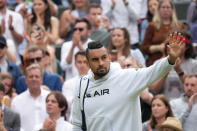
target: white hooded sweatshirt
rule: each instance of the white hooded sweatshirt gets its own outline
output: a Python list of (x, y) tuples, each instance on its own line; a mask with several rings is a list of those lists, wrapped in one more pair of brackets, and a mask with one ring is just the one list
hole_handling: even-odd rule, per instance
[[(121, 69), (116, 66), (112, 63), (110, 65), (110, 69), (107, 75), (98, 80), (95, 80), (93, 75), (86, 76), (90, 79), (89, 85), (87, 90), (84, 104), (84, 108), (86, 119), (87, 131), (142, 131), (141, 116), (141, 111), (140, 107), (139, 94), (147, 87), (155, 81), (164, 76), (171, 70), (172, 66), (168, 62), (167, 58), (163, 58), (155, 63), (155, 64), (147, 68), (135, 69)], [(77, 88), (75, 97), (73, 105), (72, 116), (73, 131), (82, 131), (81, 127), (82, 123), (81, 111), (80, 106), (80, 100), (78, 96), (79, 94), (79, 88)]]

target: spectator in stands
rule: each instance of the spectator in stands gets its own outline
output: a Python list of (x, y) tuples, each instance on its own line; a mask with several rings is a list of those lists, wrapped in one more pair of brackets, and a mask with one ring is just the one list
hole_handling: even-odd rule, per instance
[(109, 45), (109, 52), (110, 52), (115, 49), (116, 51), (117, 49), (117, 56), (119, 60), (123, 55), (125, 58), (129, 57), (133, 57), (140, 65), (145, 66), (145, 60), (140, 50), (138, 49), (131, 49), (130, 46), (130, 37), (129, 33), (126, 28), (117, 28), (119, 27), (115, 28), (111, 31), (111, 41)]
[(0, 72), (9, 72), (12, 76), (13, 80), (13, 84), (15, 88), (15, 85), (18, 79), (21, 75), (21, 71), (19, 67), (18, 66), (7, 59), (7, 55), (6, 54), (8, 53), (8, 49), (7, 42), (5, 38), (6, 37), (0, 36)]
[(142, 7), (144, 1), (142, 0), (135, 1), (131, 0), (101, 0), (101, 5), (103, 9), (103, 14), (108, 17), (111, 23), (112, 27), (125, 27), (129, 31), (131, 43), (128, 43), (134, 46), (132, 47), (138, 47), (139, 38), (138, 25), (138, 19), (140, 18), (140, 14), (144, 7)]
[(14, 61), (12, 61), (18, 65), (20, 64), (20, 61), (18, 51), (18, 45), (23, 42), (24, 25), (23, 19), (21, 15), (20, 14), (13, 11), (7, 8), (7, 4), (6, 6), (7, 0), (1, 0), (0, 4), (1, 10), (0, 8), (1, 26), (1, 32), (0, 34), (4, 36), (7, 40), (7, 43), (8, 49), (14, 57)]
[(152, 20), (156, 11), (158, 7), (159, 1), (157, 0), (149, 0), (147, 1), (148, 5), (147, 3), (148, 7), (148, 10), (146, 16), (146, 17), (141, 23), (141, 24), (140, 28), (141, 26), (140, 31), (141, 29), (140, 34), (140, 41), (143, 41), (144, 40), (144, 36), (147, 28), (150, 22), (152, 22)]
[(162, 124), (158, 126), (159, 131), (183, 131), (181, 122), (173, 117), (168, 117)]
[(75, 77), (68, 80), (64, 82), (62, 90), (63, 95), (67, 98), (68, 104), (67, 119), (70, 120), (70, 116), (71, 110), (72, 105), (75, 93), (75, 91), (78, 86), (77, 84), (78, 84), (82, 76), (86, 75), (88, 73), (89, 67), (87, 60), (86, 55), (84, 51), (80, 51), (75, 54), (75, 65), (77, 69), (79, 75), (75, 76)]
[(104, 44), (105, 47), (107, 47), (109, 43), (110, 39), (110, 33), (109, 35), (108, 31), (110, 27), (109, 19), (106, 16), (102, 15), (102, 9), (100, 5), (96, 4), (90, 4), (88, 10), (87, 17), (90, 22), (92, 26), (91, 34), (90, 37), (92, 40), (99, 41)]
[(0, 77), (1, 81), (4, 85), (5, 89), (5, 95), (2, 100), (3, 104), (4, 104), (8, 107), (11, 107), (11, 102), (14, 97), (17, 96), (17, 95), (14, 88), (13, 87), (13, 80), (11, 74), (7, 72), (3, 73), (0, 73)]
[(193, 0), (190, 4), (187, 11), (187, 23), (189, 27), (189, 29), (191, 33), (192, 37), (192, 41), (193, 43), (197, 43), (197, 37), (196, 39), (197, 33), (196, 29), (197, 31), (197, 0)]
[(49, 93), (49, 92), (41, 88), (42, 83), (43, 79), (43, 72), (41, 68), (38, 64), (33, 64), (29, 66), (28, 66), (25, 71), (25, 80), (27, 84), (28, 88), (26, 91), (20, 94), (13, 99), (12, 104), (12, 109), (20, 114), (21, 120), (21, 127), (26, 131), (32, 131), (37, 124), (42, 123), (47, 116), (45, 102), (46, 98)]
[(43, 27), (45, 29), (49, 44), (55, 44), (59, 42), (59, 20), (55, 17), (51, 15), (51, 10), (50, 12), (49, 4), (48, 0), (34, 0), (33, 3), (32, 11), (32, 15), (30, 21), (27, 22), (27, 29), (31, 28), (34, 24), (38, 24), (38, 25)]
[(64, 11), (62, 14), (60, 21), (60, 37), (66, 41), (70, 41), (72, 39), (73, 31), (74, 26), (75, 22), (76, 19), (80, 19), (85, 17), (87, 13), (89, 2), (89, 0), (71, 0), (71, 8)]
[(77, 19), (75, 23), (74, 29), (74, 33), (72, 39), (72, 41), (67, 42), (63, 43), (63, 45), (61, 49), (61, 66), (64, 71), (65, 69), (66, 74), (65, 79), (67, 80), (77, 75), (77, 71), (74, 65), (75, 61), (74, 60), (74, 56), (78, 51), (82, 51), (86, 49), (87, 48), (87, 44), (92, 40), (89, 37), (91, 29), (91, 25), (89, 21), (87, 19), (83, 18), (84, 19)]
[[(62, 89), (62, 82), (60, 78), (57, 74), (51, 74), (47, 72), (44, 68), (45, 61), (44, 56), (45, 58), (45, 53), (43, 49), (40, 47), (36, 45), (32, 45), (27, 48), (24, 58), (25, 66), (24, 68), (28, 67), (29, 65), (37, 63), (38, 64), (41, 66), (44, 72), (43, 75), (43, 85), (47, 86), (50, 90), (56, 90), (61, 91)], [(18, 79), (16, 87), (16, 91), (18, 94), (21, 93), (27, 89), (27, 85), (24, 76), (22, 76)]]
[(154, 96), (151, 103), (152, 113), (150, 120), (144, 123), (143, 124), (143, 131), (151, 131), (149, 130), (155, 131), (159, 131), (155, 128), (157, 128), (157, 126), (162, 124), (167, 118), (168, 117), (173, 117), (173, 113), (172, 112), (171, 107), (168, 100), (167, 99), (164, 95), (157, 95), (155, 96)]
[(65, 121), (65, 119), (64, 117), (67, 111), (68, 106), (66, 98), (61, 93), (57, 91), (53, 91), (47, 96), (46, 101), (46, 110), (49, 116), (49, 117), (45, 119), (45, 121), (41, 124), (37, 125), (34, 130), (35, 131), (41, 130), (54, 131), (72, 131), (72, 126), (69, 122)]
[(46, 59), (44, 67), (45, 68), (47, 72), (52, 73), (59, 73), (57, 74), (62, 75), (62, 71), (59, 60), (57, 60), (55, 55), (55, 51), (54, 47), (50, 46), (48, 43), (48, 39), (46, 33), (47, 32), (43, 29), (44, 28), (36, 24), (34, 24), (31, 29), (29, 33), (28, 37), (27, 37), (30, 44), (35, 44), (44, 49), (45, 51), (45, 57)]
[(170, 103), (172, 107), (172, 109), (176, 118), (180, 120), (182, 120), (181, 121), (183, 125), (183, 130), (186, 131), (195, 131), (197, 126), (196, 124), (197, 122), (196, 118), (197, 116), (197, 81), (197, 75), (186, 75), (184, 81), (184, 94), (182, 96), (177, 99), (172, 100)]
[(141, 46), (141, 48), (144, 54), (146, 54), (148, 57), (146, 63), (147, 66), (149, 66), (153, 64), (155, 60), (157, 60), (161, 58), (163, 54), (162, 54), (164, 51), (164, 47), (165, 47), (163, 43), (167, 37), (168, 34), (172, 31), (176, 30), (180, 30), (184, 28), (183, 24), (182, 24), (178, 21), (176, 16), (175, 7), (171, 0), (160, 0), (159, 3), (156, 13), (153, 19), (153, 22), (150, 23), (146, 31), (144, 40)]
[[(5, 97), (5, 90), (7, 90), (3, 87), (5, 87), (3, 83), (0, 82), (0, 101), (1, 99), (0, 104), (0, 130), (3, 131), (20, 131), (21, 123), (19, 114), (12, 110), (3, 103), (2, 104), (3, 100), (2, 102), (4, 95)], [(5, 129), (7, 130), (3, 130), (3, 128)]]

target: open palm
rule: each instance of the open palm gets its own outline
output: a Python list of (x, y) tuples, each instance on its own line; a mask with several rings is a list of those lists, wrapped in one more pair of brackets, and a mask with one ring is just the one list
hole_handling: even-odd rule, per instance
[(173, 58), (171, 59), (176, 59), (180, 56), (181, 56), (183, 49), (184, 51), (184, 46), (185, 46), (182, 40), (178, 39), (184, 36), (182, 36), (182, 35), (175, 32), (176, 33), (171, 34), (168, 39), (168, 43), (169, 43), (167, 47), (168, 49), (167, 54), (168, 52), (169, 57)]

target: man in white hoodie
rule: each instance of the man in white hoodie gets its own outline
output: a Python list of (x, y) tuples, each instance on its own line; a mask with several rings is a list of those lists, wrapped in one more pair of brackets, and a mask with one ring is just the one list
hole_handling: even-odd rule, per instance
[[(176, 60), (180, 55), (182, 50), (183, 44), (181, 40), (177, 40), (176, 33), (169, 37), (168, 53), (168, 57), (162, 59), (158, 61), (153, 65), (147, 68), (135, 69), (121, 69), (116, 66), (110, 62), (110, 58), (107, 49), (103, 47), (101, 43), (97, 42), (90, 42), (86, 51), (88, 62), (92, 72), (87, 75), (87, 76), (82, 78), (74, 100), (72, 113), (72, 117), (73, 131), (80, 131), (84, 130), (89, 131), (130, 131), (128, 130), (137, 131), (142, 131), (141, 122), (141, 116), (139, 99), (139, 95), (142, 91), (156, 80), (166, 75), (171, 69)], [(80, 111), (83, 109), (84, 113)]]

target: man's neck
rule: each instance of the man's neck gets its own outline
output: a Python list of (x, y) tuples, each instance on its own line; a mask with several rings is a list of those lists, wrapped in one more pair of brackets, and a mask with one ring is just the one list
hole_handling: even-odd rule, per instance
[(36, 99), (37, 97), (41, 95), (41, 89), (39, 90), (32, 90), (30, 89), (29, 91), (32, 97)]
[(49, 116), (52, 120), (56, 121), (57, 120), (61, 117), (61, 113), (57, 113), (59, 114), (49, 114)]

